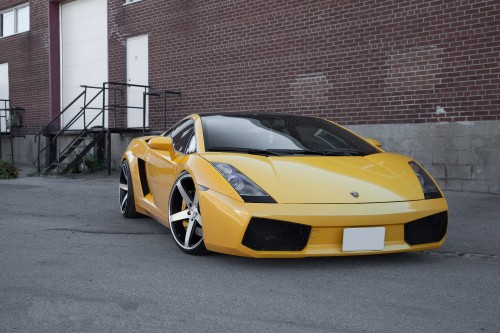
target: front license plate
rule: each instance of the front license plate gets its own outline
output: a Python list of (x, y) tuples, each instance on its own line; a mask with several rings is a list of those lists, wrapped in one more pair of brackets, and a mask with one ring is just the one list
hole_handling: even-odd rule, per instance
[(345, 228), (343, 234), (343, 240), (342, 251), (346, 252), (361, 251), (366, 251), (381, 250), (384, 248), (385, 232), (385, 227), (372, 227), (368, 228)]

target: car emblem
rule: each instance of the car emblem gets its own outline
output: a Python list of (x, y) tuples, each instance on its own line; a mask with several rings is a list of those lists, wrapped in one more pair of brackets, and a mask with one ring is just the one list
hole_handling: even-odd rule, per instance
[(359, 193), (354, 191), (349, 193), (355, 198), (358, 198), (359, 197)]

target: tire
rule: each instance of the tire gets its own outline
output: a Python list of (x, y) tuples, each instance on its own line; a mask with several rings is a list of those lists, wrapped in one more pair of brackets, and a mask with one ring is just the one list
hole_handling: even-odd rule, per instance
[(199, 255), (208, 253), (204, 243), (202, 220), (198, 197), (198, 191), (192, 178), (189, 173), (184, 172), (176, 180), (170, 194), (169, 205), (169, 222), (171, 233), (175, 242), (180, 249), (186, 253), (192, 255)]
[(133, 185), (128, 162), (125, 159), (122, 163), (120, 174), (119, 189), (119, 200), (121, 212), (124, 217), (129, 218), (135, 218), (141, 216), (137, 212), (135, 208), (135, 203)]

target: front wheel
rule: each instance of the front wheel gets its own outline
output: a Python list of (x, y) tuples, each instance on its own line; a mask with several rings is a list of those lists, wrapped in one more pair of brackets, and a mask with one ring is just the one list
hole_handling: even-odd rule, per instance
[(199, 198), (195, 183), (189, 173), (185, 172), (179, 176), (174, 185), (171, 192), (169, 202), (169, 223), (172, 235), (177, 245), (185, 252), (192, 255), (204, 254), (208, 252), (204, 244), (203, 233), (203, 225), (201, 213), (199, 205)]
[(120, 207), (122, 215), (127, 218), (134, 218), (139, 217), (140, 214), (136, 212), (135, 205), (134, 193), (130, 169), (127, 160), (123, 160), (120, 174), (119, 189), (119, 193)]

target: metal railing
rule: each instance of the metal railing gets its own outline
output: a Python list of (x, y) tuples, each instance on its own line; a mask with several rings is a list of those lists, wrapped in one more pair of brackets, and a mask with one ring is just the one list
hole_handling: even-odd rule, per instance
[[(10, 130), (8, 130), (8, 128), (7, 124), (10, 120), (10, 100), (2, 99), (0, 99), (0, 159), (1, 161), (3, 157), (2, 154), (2, 145), (1, 136), (6, 135), (10, 135)], [(11, 138), (11, 150), (12, 154), (11, 159), (12, 157), (12, 163), (14, 162), (13, 151), (13, 142)]]
[[(145, 102), (140, 106), (136, 106), (117, 104), (116, 99), (116, 90), (122, 93), (128, 88), (139, 88), (143, 90), (143, 94), (147, 94), (150, 87), (147, 85), (130, 84), (126, 83), (112, 82), (107, 82), (103, 83), (103, 90), (115, 90), (114, 99), (114, 103), (108, 106), (113, 109), (113, 115), (114, 113), (113, 122), (113, 128), (117, 128), (117, 112), (120, 110), (141, 110), (142, 112), (143, 123), (142, 124), (143, 134), (146, 130), (146, 124), (145, 120), (147, 109)], [(117, 88), (113, 88), (112, 86), (124, 87), (123, 89)], [(104, 103), (103, 106), (104, 109)]]
[[(142, 116), (143, 120), (142, 127), (142, 132), (144, 136), (146, 129), (146, 120), (147, 105), (143, 101), (143, 105), (141, 107), (137, 106), (133, 106), (127, 105), (117, 104), (116, 99), (116, 92), (119, 91), (121, 93), (128, 88), (134, 87), (138, 88), (143, 89), (143, 94), (147, 94), (150, 86), (144, 85), (132, 84), (116, 82), (107, 82), (103, 83), (103, 90), (109, 90), (114, 89), (114, 102), (111, 106), (113, 110), (113, 128), (117, 129), (117, 110), (126, 110), (128, 113), (128, 110), (142, 110)], [(106, 164), (107, 174), (111, 176), (111, 126), (108, 126), (106, 137)], [(112, 86), (124, 87), (122, 88), (112, 88)], [(103, 102), (103, 108), (105, 107)]]
[[(82, 139), (88, 132), (91, 127), (96, 127), (99, 117), (101, 117), (101, 127), (103, 132), (107, 129), (107, 142), (106, 146), (108, 166), (108, 174), (110, 174), (111, 168), (111, 129), (117, 129), (118, 114), (124, 110), (138, 110), (142, 111), (142, 133), (145, 134), (146, 130), (146, 116), (147, 108), (144, 100), (142, 106), (132, 106), (121, 103), (125, 99), (122, 94), (130, 87), (141, 88), (143, 95), (148, 94), (149, 86), (114, 82), (104, 82), (101, 87), (82, 85), (83, 91), (74, 99), (58, 114), (35, 135), (35, 140), (38, 144), (38, 152), (37, 159), (38, 171), (41, 172), (41, 154), (54, 149), (57, 153), (57, 157), (53, 158), (48, 157), (47, 169), (44, 171), (50, 171), (53, 167), (57, 166), (59, 172), (60, 163), (67, 158), (68, 154), (73, 152), (76, 144), (80, 144)], [(69, 114), (70, 110), (74, 110), (78, 104), (83, 105), (69, 121), (66, 122), (61, 130), (61, 123), (65, 115)], [(77, 134), (70, 143), (63, 148), (59, 139), (67, 133)], [(113, 114), (113, 123), (106, 124), (106, 118), (111, 111)], [(47, 136), (46, 144), (42, 146), (41, 139), (42, 135)], [(76, 132), (72, 128), (79, 124), (79, 122), (83, 122), (83, 126), (80, 126)], [(101, 106), (97, 107), (95, 105), (100, 97), (102, 101)], [(88, 111), (98, 111), (89, 118)], [(112, 103), (107, 102), (107, 98), (112, 99)], [(164, 123), (166, 123), (166, 113), (164, 116)], [(94, 93), (90, 93), (91, 90), (98, 90)]]
[[(95, 134), (98, 131), (90, 131), (91, 128), (101, 128), (99, 133), (106, 133), (106, 155), (108, 176), (111, 172), (111, 134), (112, 130), (120, 132), (127, 131), (129, 127), (126, 120), (124, 129), (119, 128), (118, 121), (124, 110), (128, 112), (135, 110), (142, 111), (142, 127), (135, 127), (135, 130), (142, 130), (142, 134), (146, 135), (147, 96), (163, 97), (163, 125), (166, 131), (167, 117), (167, 95), (181, 95), (180, 92), (166, 90), (150, 91), (150, 86), (115, 82), (103, 82), (102, 87), (82, 85), (83, 91), (35, 135), (35, 140), (38, 144), (38, 154), (37, 161), (38, 171), (41, 172), (41, 154), (52, 155), (47, 157), (47, 172), (57, 167), (59, 172), (59, 166), (69, 155), (74, 154), (76, 147), (81, 147), (82, 151), (75, 157), (76, 162), (87, 152), (96, 144), (96, 140), (101, 138), (100, 134), (87, 145), (85, 140), (91, 132)], [(138, 93), (142, 92), (142, 106), (132, 106), (125, 102), (129, 96), (123, 97), (129, 88), (138, 88)], [(76, 135), (65, 147), (61, 146), (60, 139), (66, 134)], [(66, 115), (71, 114), (70, 110), (74, 111), (79, 104), (80, 106), (76, 113), (61, 127), (62, 121)], [(110, 119), (106, 125), (106, 119), (112, 111), (113, 117), (112, 125)], [(44, 146), (41, 142), (42, 135), (48, 137)], [(95, 112), (89, 116), (89, 111)], [(98, 103), (100, 98), (103, 103)], [(78, 126), (77, 130), (73, 129)]]
[[(12, 106), (10, 100), (4, 99), (0, 99), (0, 137), (6, 137), (10, 140), (11, 156), (12, 163), (14, 163), (14, 145), (13, 141), (14, 137), (26, 136), (19, 133), (17, 130), (23, 127), (22, 120), (20, 113), (23, 111), (25, 111), (24, 108)], [(3, 158), (2, 153), (2, 143), (0, 139), (0, 160)]]
[[(102, 118), (101, 125), (104, 130), (105, 122), (105, 108), (92, 107), (91, 105), (98, 98), (104, 95), (102, 88), (83, 85), (83, 91), (74, 99), (57, 115), (35, 135), (35, 142), (37, 142), (37, 164), (38, 172), (41, 173), (41, 165), (40, 160), (41, 154), (47, 150), (51, 146), (57, 146), (57, 156), (54, 162), (49, 160), (47, 172), (51, 167), (55, 162), (59, 172), (59, 164), (68, 156), (64, 156), (74, 145), (77, 140), (93, 125), (97, 125), (96, 120), (101, 116)], [(75, 125), (79, 120), (83, 120), (83, 128), (78, 129), (78, 135), (67, 145), (63, 149), (61, 144), (58, 144), (58, 139), (62, 136), (70, 131), (75, 131), (70, 128)], [(68, 114), (68, 110), (73, 110), (72, 108), (79, 100), (83, 104), (73, 117), (66, 123), (62, 129), (58, 130), (60, 126), (61, 120), (64, 115)], [(87, 110), (99, 111), (89, 122), (87, 118)], [(46, 144), (42, 148), (41, 139), (42, 134), (48, 137)], [(90, 94), (90, 98), (88, 101), (89, 90), (98, 90), (94, 95)]]
[[(143, 97), (143, 105), (144, 111), (146, 108), (146, 96), (150, 96), (161, 97), (163, 96), (163, 125), (165, 132), (167, 129), (167, 96), (170, 95), (175, 95), (182, 96), (181, 92), (172, 91), (168, 90), (158, 90), (160, 91), (156, 91), (144, 92)], [(145, 114), (144, 112), (143, 121), (144, 123), (145, 121)]]
[(6, 134), (10, 132), (10, 128), (9, 128), (8, 124), (10, 121), (10, 100), (4, 99), (0, 99), (0, 134)]

